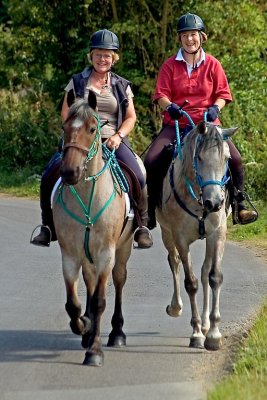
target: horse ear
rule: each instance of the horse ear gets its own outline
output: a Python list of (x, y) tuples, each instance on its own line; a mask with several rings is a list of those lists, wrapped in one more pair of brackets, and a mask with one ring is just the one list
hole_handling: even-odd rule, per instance
[(96, 110), (97, 105), (97, 101), (95, 92), (89, 89), (88, 99), (88, 103), (90, 107), (94, 110)]
[(72, 88), (67, 94), (67, 103), (68, 107), (71, 107), (72, 103), (73, 104), (75, 100), (74, 91)]
[(221, 129), (221, 132), (224, 140), (226, 140), (230, 137), (234, 135), (239, 128), (240, 127), (235, 127), (233, 128)]
[(205, 122), (206, 121), (203, 121), (199, 122), (197, 126), (198, 128), (198, 130), (201, 135), (205, 135), (207, 132), (208, 131), (207, 126)]

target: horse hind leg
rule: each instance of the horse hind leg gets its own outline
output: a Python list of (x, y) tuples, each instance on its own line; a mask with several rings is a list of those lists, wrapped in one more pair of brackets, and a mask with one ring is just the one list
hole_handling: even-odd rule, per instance
[(123, 288), (126, 282), (127, 276), (126, 263), (130, 254), (130, 248), (129, 251), (123, 254), (117, 250), (116, 257), (116, 263), (114, 268), (112, 272), (113, 281), (115, 289), (115, 302), (114, 311), (111, 322), (112, 326), (112, 330), (109, 335), (107, 346), (112, 347), (122, 347), (126, 345), (126, 336), (122, 328), (123, 328), (124, 320), (122, 312), (122, 296)]
[(186, 251), (181, 251), (181, 256), (183, 264), (185, 275), (184, 285), (189, 297), (191, 306), (191, 325), (193, 329), (193, 332), (190, 338), (190, 342), (189, 346), (195, 348), (204, 348), (204, 343), (205, 337), (202, 332), (201, 325), (202, 325), (200, 316), (198, 310), (196, 297), (198, 289), (198, 280), (194, 274), (192, 268), (191, 258), (190, 256), (189, 249)]
[(174, 290), (172, 298), (170, 305), (167, 305), (166, 310), (167, 314), (172, 317), (177, 317), (181, 315), (183, 306), (182, 300), (180, 294), (180, 274), (181, 262), (179, 254), (174, 244), (171, 233), (167, 230), (161, 227), (162, 234), (162, 238), (164, 245), (168, 252), (168, 262), (172, 273), (173, 279)]
[(166, 307), (166, 311), (169, 316), (173, 317), (177, 317), (181, 315), (182, 313), (182, 309), (183, 305), (182, 300), (180, 294), (180, 270), (181, 264), (179, 256), (177, 251), (176, 251), (174, 256), (169, 253), (168, 256), (168, 260), (172, 273), (173, 277), (174, 291), (171, 302), (171, 304)]

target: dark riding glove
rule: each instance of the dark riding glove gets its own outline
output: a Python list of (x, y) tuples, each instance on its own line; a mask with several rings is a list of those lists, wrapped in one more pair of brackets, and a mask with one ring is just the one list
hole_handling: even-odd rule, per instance
[(172, 103), (166, 107), (166, 111), (167, 111), (171, 118), (171, 119), (178, 120), (183, 115), (182, 112), (181, 108), (174, 103)]
[(218, 118), (220, 110), (218, 106), (219, 105), (214, 105), (210, 107), (209, 107), (207, 111), (207, 120), (208, 122), (212, 122), (216, 120)]

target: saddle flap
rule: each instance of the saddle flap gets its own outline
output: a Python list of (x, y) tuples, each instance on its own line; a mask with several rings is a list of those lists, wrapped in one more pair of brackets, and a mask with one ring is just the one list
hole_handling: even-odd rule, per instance
[(123, 174), (124, 174), (129, 186), (129, 195), (130, 199), (133, 203), (133, 207), (134, 206), (139, 203), (141, 196), (141, 187), (136, 175), (132, 169), (122, 161), (118, 160), (119, 165), (122, 170)]

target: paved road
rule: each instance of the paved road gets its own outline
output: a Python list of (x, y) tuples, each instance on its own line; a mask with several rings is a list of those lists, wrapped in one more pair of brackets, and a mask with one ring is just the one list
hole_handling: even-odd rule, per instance
[[(52, 400), (89, 399), (102, 400), (107, 398), (111, 400), (152, 400), (167, 399), (200, 400), (206, 398), (206, 389), (210, 383), (221, 357), (222, 351), (214, 353), (203, 350), (190, 349), (188, 345), (191, 332), (188, 296), (183, 291), (184, 313), (178, 320), (168, 317), (164, 311), (172, 296), (172, 279), (166, 260), (166, 253), (160, 241), (159, 230), (154, 231), (155, 244), (153, 250), (134, 250), (128, 265), (128, 279), (124, 294), (125, 331), (127, 335), (127, 346), (124, 350), (105, 348), (105, 364), (103, 368), (82, 367), (84, 352), (80, 345), (80, 338), (72, 334), (68, 327), (68, 318), (64, 310), (65, 292), (61, 269), (60, 253), (56, 242), (49, 249), (39, 248), (28, 244), (33, 226), (39, 222), (39, 211), (38, 202), (21, 199), (0, 198), (0, 264), (0, 380), (1, 400)], [(222, 333), (228, 337), (253, 314), (266, 294), (267, 272), (266, 265), (249, 251), (227, 242), (223, 265), (224, 273), (224, 283), (221, 297)], [(102, 323), (103, 344), (106, 344), (110, 328), (110, 321), (113, 305), (113, 289), (110, 283), (108, 290), (107, 308)], [(205, 244), (199, 240), (192, 248), (195, 269), (198, 276)], [(79, 290), (82, 300), (86, 298), (82, 284)]]

